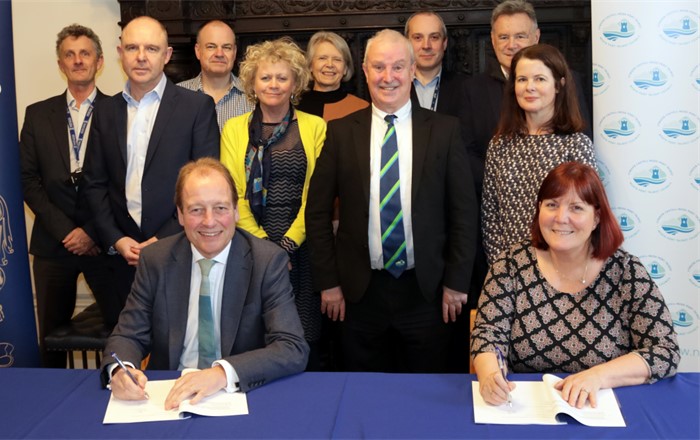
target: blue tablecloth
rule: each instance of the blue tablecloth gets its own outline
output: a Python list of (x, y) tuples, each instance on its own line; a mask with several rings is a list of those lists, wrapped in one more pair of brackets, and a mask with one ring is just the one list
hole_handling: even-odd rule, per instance
[[(686, 373), (654, 384), (616, 389), (627, 428), (591, 428), (576, 424), (561, 426), (474, 425), (470, 382), (475, 376), (463, 375), (414, 375), (351, 373), (304, 373), (271, 383), (248, 393), (249, 415), (222, 418), (194, 417), (188, 420), (103, 426), (102, 421), (110, 393), (100, 388), (97, 370), (10, 369), (0, 369), (0, 438), (351, 438), (613, 438), (628, 439), (667, 438), (700, 438), (700, 373)], [(150, 379), (175, 378), (178, 372), (148, 372)], [(540, 380), (540, 375), (514, 375), (511, 380)]]

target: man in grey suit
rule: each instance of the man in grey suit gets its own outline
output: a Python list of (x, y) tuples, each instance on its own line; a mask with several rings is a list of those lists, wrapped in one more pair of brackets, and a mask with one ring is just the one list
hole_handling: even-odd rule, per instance
[(219, 157), (219, 133), (214, 105), (211, 97), (177, 87), (164, 75), (164, 66), (169, 62), (172, 52), (165, 27), (155, 19), (143, 16), (135, 18), (124, 27), (118, 51), (123, 69), (128, 78), (124, 91), (102, 101), (97, 107), (88, 150), (85, 170), (86, 186), (85, 191), (101, 241), (112, 257), (111, 265), (118, 283), (116, 288), (122, 307), (130, 289), (140, 252), (146, 246), (161, 238), (180, 232), (173, 200), (174, 185), (179, 169), (188, 161), (207, 156)]
[[(357, 371), (414, 372), (445, 372), (449, 321), (455, 321), (467, 299), (475, 246), (477, 206), (466, 152), (461, 141), (459, 122), (456, 118), (427, 110), (411, 103), (410, 94), (415, 68), (413, 49), (409, 41), (396, 31), (384, 29), (368, 41), (363, 65), (373, 106), (329, 123), (326, 140), (310, 183), (306, 211), (307, 238), (311, 253), (312, 272), (316, 288), (321, 291), (322, 313), (341, 321), (345, 365), (350, 369)], [(332, 221), (334, 200), (339, 197), (340, 214), (337, 238), (333, 233)]]
[(39, 332), (43, 367), (66, 368), (66, 355), (62, 352), (47, 352), (43, 346), (44, 336), (56, 328), (69, 323), (75, 308), (78, 276), (82, 273), (94, 295), (107, 324), (111, 329), (116, 323), (121, 306), (113, 292), (111, 272), (107, 266), (108, 260), (100, 246), (94, 221), (90, 214), (83, 191), (82, 172), (94, 106), (106, 96), (96, 88), (95, 78), (104, 63), (100, 38), (90, 29), (75, 23), (63, 28), (58, 34), (56, 44), (57, 65), (67, 79), (67, 88), (64, 93), (31, 105), (27, 108), (20, 138), (21, 171), (24, 199), (35, 215), (30, 244), (30, 251), (34, 257), (33, 262)]
[[(144, 373), (134, 368), (150, 353), (148, 368), (172, 370), (198, 367), (202, 370), (182, 376), (177, 380), (166, 401), (166, 409), (176, 408), (183, 399), (193, 398), (193, 403), (219, 390), (246, 392), (277, 378), (303, 371), (308, 360), (308, 349), (295, 305), (288, 274), (286, 253), (277, 246), (235, 228), (238, 217), (237, 194), (233, 180), (226, 168), (215, 159), (205, 158), (182, 167), (176, 185), (176, 202), (179, 222), (184, 228), (184, 232), (158, 241), (142, 251), (131, 293), (117, 325), (107, 342), (103, 359), (103, 385), (110, 381), (115, 397), (127, 400), (145, 399), (144, 389), (147, 379)], [(137, 385), (113, 362), (112, 351), (128, 364)]]

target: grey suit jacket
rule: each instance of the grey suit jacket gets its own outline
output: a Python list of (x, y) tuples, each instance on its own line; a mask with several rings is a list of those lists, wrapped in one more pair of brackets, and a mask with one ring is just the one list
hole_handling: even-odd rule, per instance
[[(478, 208), (466, 152), (461, 141), (458, 119), (412, 105), (413, 157), (411, 208), (416, 276), (422, 292), (427, 301), (431, 301), (439, 294), (441, 285), (463, 292), (468, 292), (476, 245)], [(370, 107), (329, 123), (326, 140), (311, 180), (306, 209), (307, 242), (311, 253), (311, 262), (315, 288), (321, 290), (340, 285), (347, 301), (358, 302), (364, 294), (371, 277), (371, 267), (368, 244), (369, 199), (370, 187), (370, 140), (372, 108)], [(333, 234), (332, 225), (333, 203), (339, 197), (340, 214), (337, 238)]]
[[(83, 185), (76, 191), (74, 186), (69, 184), (71, 159), (66, 116), (66, 92), (48, 99), (28, 106), (20, 137), (20, 160), (24, 199), (36, 216), (30, 242), (30, 252), (34, 255), (46, 257), (64, 257), (72, 255), (63, 245), (62, 241), (75, 227), (81, 227), (97, 244), (98, 238), (93, 219), (84, 196)], [(106, 96), (98, 90), (95, 99), (96, 104)], [(87, 148), (87, 142), (83, 142), (82, 148)]]
[[(278, 246), (237, 229), (232, 240), (225, 275), (221, 311), (221, 351), (223, 358), (231, 364), (238, 374), (240, 389), (245, 392), (280, 377), (303, 371), (306, 366), (309, 348), (305, 341), (289, 278), (286, 253)], [(119, 354), (122, 360), (138, 365), (150, 352), (149, 369), (164, 370), (176, 370), (183, 350), (189, 301), (192, 257), (190, 243), (183, 232), (151, 244), (142, 251), (133, 287), (117, 324), (106, 345), (102, 368), (114, 362), (109, 354), (113, 351)]]

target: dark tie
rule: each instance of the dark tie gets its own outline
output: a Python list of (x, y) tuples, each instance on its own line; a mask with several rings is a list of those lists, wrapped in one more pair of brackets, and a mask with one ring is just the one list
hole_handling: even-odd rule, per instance
[(382, 145), (380, 180), (380, 212), (384, 268), (397, 278), (402, 274), (406, 266), (406, 249), (400, 193), (399, 168), (399, 157), (396, 132), (394, 124), (395, 115), (386, 115), (386, 119), (388, 126)]
[(207, 259), (201, 259), (198, 261), (201, 271), (201, 279), (199, 295), (199, 308), (198, 339), (199, 353), (198, 368), (202, 369), (211, 367), (212, 362), (216, 360), (216, 344), (214, 332), (214, 325), (210, 292), (210, 286), (209, 273), (215, 261)]

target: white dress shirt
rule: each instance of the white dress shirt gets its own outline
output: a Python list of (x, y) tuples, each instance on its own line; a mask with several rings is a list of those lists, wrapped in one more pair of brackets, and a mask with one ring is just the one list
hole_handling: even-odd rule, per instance
[(142, 207), (142, 199), (141, 184), (149, 142), (160, 104), (167, 81), (166, 76), (162, 74), (160, 81), (154, 89), (144, 95), (140, 101), (135, 100), (130, 93), (130, 85), (128, 81), (122, 94), (127, 104), (127, 167), (125, 187), (126, 202), (129, 213), (138, 226), (141, 227)]
[[(381, 236), (380, 199), (380, 179), (382, 142), (387, 129), (387, 123), (383, 118), (388, 114), (376, 108), (372, 103), (372, 114), (370, 144), (370, 184), (369, 207), (368, 241), (370, 256), (371, 268), (382, 270), (384, 266)], [(393, 115), (398, 116), (394, 121), (397, 139), (399, 155), (400, 194), (403, 216), (403, 222), (406, 244), (407, 264), (406, 269), (411, 269), (415, 266), (412, 230), (411, 201), (412, 177), (412, 132), (411, 99)]]
[[(66, 90), (66, 98), (67, 104), (73, 124), (76, 141), (78, 140), (82, 125), (88, 110), (90, 106), (94, 104), (98, 88), (94, 88), (92, 92), (81, 104), (79, 108), (76, 105), (76, 101), (69, 90)], [(83, 164), (92, 120), (91, 116), (85, 129), (80, 147), (77, 161), (71, 135), (68, 129), (68, 139), (70, 163), (70, 169), (71, 173), (81, 169)]]
[[(235, 392), (238, 388), (237, 384), (239, 379), (234, 369), (228, 361), (222, 360), (221, 345), (221, 309), (226, 266), (231, 245), (230, 242), (219, 254), (212, 258), (215, 262), (209, 274), (210, 292), (214, 330), (214, 336), (216, 343), (216, 360), (212, 365), (221, 365), (226, 373), (227, 383), (226, 392)], [(183, 349), (180, 359), (178, 370), (183, 370), (187, 368), (197, 368), (199, 356), (198, 338), (199, 298), (199, 293), (201, 281), (201, 269), (197, 261), (205, 257), (191, 244), (192, 256), (190, 292), (188, 308), (188, 316)]]

